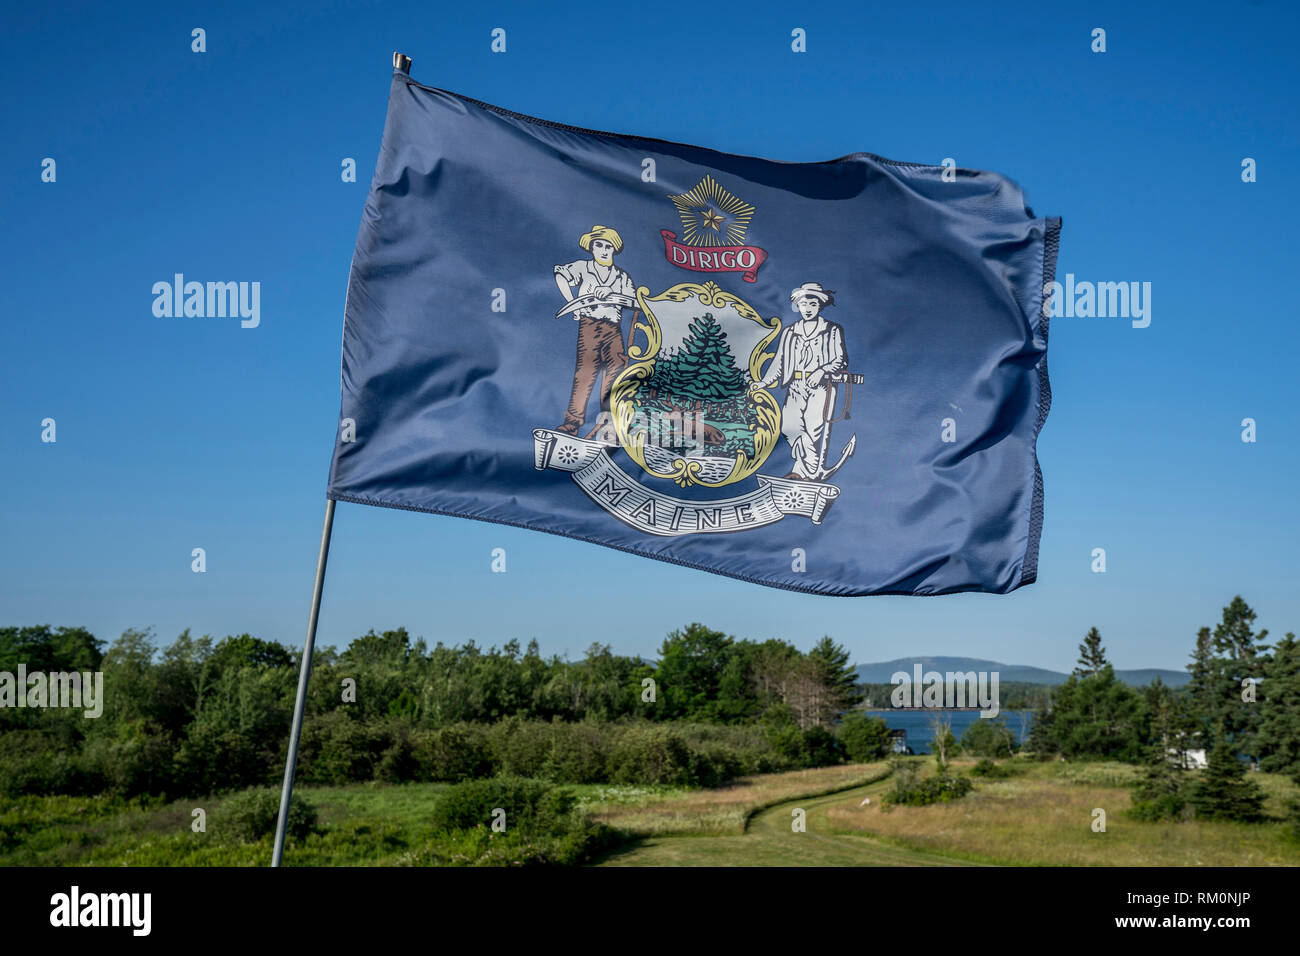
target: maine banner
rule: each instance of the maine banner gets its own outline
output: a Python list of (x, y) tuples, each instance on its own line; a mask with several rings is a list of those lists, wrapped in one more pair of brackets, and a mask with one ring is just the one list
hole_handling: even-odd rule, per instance
[[(1035, 218), (1017, 185), (993, 173), (889, 161), (863, 152), (819, 164), (772, 161), (654, 139), (579, 129), (522, 115), (421, 84), (395, 70), (382, 142), (356, 245), (345, 307), (340, 427), (327, 490), (331, 499), (484, 520), (549, 532), (770, 586), (833, 595), (1007, 592), (1035, 580), (1043, 495), (1035, 445), (1050, 403), (1044, 289), (1053, 279), (1060, 220)], [(787, 126), (770, 123), (774, 149)]]

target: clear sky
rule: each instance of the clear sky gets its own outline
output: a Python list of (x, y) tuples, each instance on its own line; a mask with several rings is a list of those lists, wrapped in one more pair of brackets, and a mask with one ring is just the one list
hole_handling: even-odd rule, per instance
[[(538, 533), (455, 519), (339, 504), (319, 635), (324, 645), (400, 624), (433, 642), (539, 640), (543, 651), (577, 656), (595, 639), (625, 653), (652, 655), (666, 631), (695, 620), (740, 636), (788, 638), (803, 647), (828, 633), (864, 661), (953, 653), (1069, 670), (1081, 635), (1096, 624), (1118, 667), (1183, 667), (1196, 632), (1240, 592), (1275, 634), (1300, 628), (1296, 567), (1298, 442), (1295, 359), (1299, 339), (1295, 257), (1298, 7), (1294, 4), (951, 4), (841, 3), (467, 4), (320, 2), (297, 14), (274, 4), (6, 4), (0, 36), (0, 256), (4, 277), (0, 308), (0, 624), (82, 625), (109, 640), (128, 627), (153, 626), (164, 643), (186, 627), (216, 636), (244, 632), (297, 645), (303, 638), (338, 406), (339, 343), (349, 262), (383, 123), (393, 49), (413, 56), (415, 79), (539, 117), (800, 162), (867, 150), (894, 159), (996, 170), (1023, 185), (1035, 214), (1064, 217), (1058, 278), (1152, 282), (1151, 326), (1135, 330), (1126, 318), (1056, 318), (1048, 354), (1055, 402), (1039, 444), (1047, 498), (1038, 583), (1006, 596), (831, 598), (773, 590)], [(237, 319), (155, 318), (151, 286), (180, 272), (193, 279), (261, 282), (261, 325), (244, 330)], [(490, 554), (505, 547), (508, 572), (491, 573)], [(807, 53), (790, 51), (793, 28), (807, 30)], [(206, 549), (207, 573), (190, 571), (194, 547)], [(340, 181), (344, 158), (357, 160), (357, 183)], [(1258, 182), (1242, 183), (1243, 158), (1256, 159)], [(206, 30), (206, 53), (191, 52), (191, 29)], [(1091, 572), (1096, 547), (1107, 549), (1107, 573)], [(41, 442), (44, 418), (56, 419), (57, 442)], [(1257, 442), (1240, 440), (1245, 417), (1257, 421)], [(489, 50), (496, 27), (506, 29), (506, 53)], [(1106, 29), (1106, 53), (1091, 52), (1095, 27)], [(41, 182), (44, 158), (56, 160), (56, 182)]]

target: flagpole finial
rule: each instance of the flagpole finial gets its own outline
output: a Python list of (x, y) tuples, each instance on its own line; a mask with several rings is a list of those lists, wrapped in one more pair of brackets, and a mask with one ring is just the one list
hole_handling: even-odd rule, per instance
[(393, 52), (393, 66), (396, 70), (409, 75), (412, 62), (412, 58), (399, 52)]

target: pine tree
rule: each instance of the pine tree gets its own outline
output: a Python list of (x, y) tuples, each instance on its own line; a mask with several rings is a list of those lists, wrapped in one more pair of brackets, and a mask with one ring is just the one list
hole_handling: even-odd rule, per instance
[(1137, 818), (1145, 820), (1177, 819), (1182, 816), (1186, 801), (1182, 790), (1186, 766), (1186, 751), (1187, 736), (1181, 699), (1158, 677), (1144, 691), (1150, 722), (1150, 742), (1144, 759), (1145, 769), (1135, 791), (1132, 812)]
[(1057, 752), (1058, 748), (1055, 742), (1053, 731), (1054, 719), (1048, 701), (1044, 700), (1035, 711), (1027, 738), (1023, 748), (1040, 756), (1045, 756)]
[(1079, 646), (1079, 658), (1074, 673), (1080, 677), (1098, 676), (1107, 663), (1101, 637), (1096, 627), (1091, 627), (1083, 641)]
[(1261, 716), (1257, 733), (1258, 753), (1261, 770), (1300, 775), (1300, 644), (1293, 633), (1289, 633), (1274, 648), (1266, 667), (1261, 685)]
[(1259, 725), (1260, 709), (1256, 702), (1245, 699), (1249, 681), (1259, 679), (1268, 660), (1268, 647), (1263, 642), (1268, 630), (1252, 631), (1256, 614), (1240, 596), (1235, 596), (1230, 604), (1223, 609), (1222, 620), (1214, 629), (1210, 646), (1211, 650), (1209, 685), (1214, 695), (1210, 702), (1211, 726), (1219, 728), (1226, 734), (1228, 743), (1242, 753), (1257, 754), (1254, 737)]
[(1251, 822), (1261, 819), (1264, 794), (1256, 782), (1247, 779), (1245, 766), (1238, 758), (1224, 736), (1221, 736), (1209, 755), (1208, 766), (1198, 774), (1188, 793), (1188, 802), (1200, 818)]
[(856, 669), (850, 664), (850, 652), (844, 647), (835, 643), (829, 636), (825, 636), (809, 651), (809, 656), (815, 663), (821, 683), (825, 686), (829, 706), (837, 712), (850, 709), (861, 697)]
[(689, 327), (689, 333), (674, 357), (674, 386), (671, 390), (673, 394), (697, 401), (719, 403), (729, 401), (742, 395), (746, 388), (745, 376), (737, 366), (726, 339), (726, 334), (710, 312), (693, 320)]
[(1150, 821), (1181, 818), (1187, 803), (1183, 786), (1186, 770), (1161, 744), (1157, 743), (1148, 748), (1143, 774), (1135, 789), (1132, 808), (1133, 815), (1139, 819)]
[(1204, 731), (1216, 725), (1219, 714), (1217, 695), (1212, 683), (1212, 663), (1213, 655), (1211, 629), (1203, 626), (1198, 632), (1195, 649), (1192, 655), (1192, 661), (1186, 667), (1190, 674), (1188, 693), (1192, 700), (1194, 711), (1205, 724)]

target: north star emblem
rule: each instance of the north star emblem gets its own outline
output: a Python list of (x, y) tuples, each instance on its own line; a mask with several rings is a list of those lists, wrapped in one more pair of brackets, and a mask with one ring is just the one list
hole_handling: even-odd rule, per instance
[[(649, 534), (664, 536), (738, 531), (767, 525), (793, 513), (820, 523), (841, 490), (826, 482), (854, 451), (854, 438), (832, 466), (825, 460), (837, 384), (861, 382), (861, 376), (846, 374), (842, 327), (819, 316), (823, 305), (833, 304), (832, 294), (809, 282), (792, 293), (791, 303), (803, 320), (783, 329), (779, 317), (764, 317), (747, 302), (713, 283), (680, 283), (653, 297), (612, 261), (624, 245), (616, 229), (598, 224), (578, 242), (593, 258), (555, 266), (556, 282), (566, 301), (555, 313), (579, 322), (577, 358), (569, 407), (562, 426), (534, 429), (535, 468), (567, 471), (582, 490), (612, 516)], [(645, 474), (686, 487), (717, 488), (754, 478), (758, 487), (738, 497), (706, 500), (678, 498), (658, 491), (625, 472), (610, 455), (620, 448)], [(781, 477), (757, 474), (784, 435), (790, 446), (795, 469)], [(589, 399), (597, 381), (602, 381), (599, 420), (583, 435)], [(620, 332), (623, 308), (635, 308), (626, 344)], [(767, 389), (787, 388), (784, 406)]]
[(744, 243), (746, 232), (756, 208), (737, 197), (707, 174), (695, 187), (685, 193), (668, 197), (676, 206), (681, 224), (681, 240), (670, 230), (660, 230), (665, 246), (665, 256), (672, 264), (691, 271), (717, 273), (740, 272), (745, 282), (756, 282), (756, 274), (767, 258), (766, 250)]

